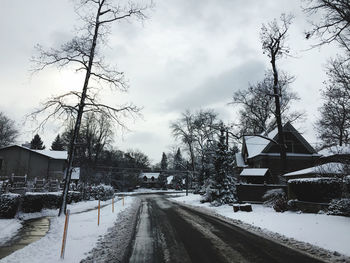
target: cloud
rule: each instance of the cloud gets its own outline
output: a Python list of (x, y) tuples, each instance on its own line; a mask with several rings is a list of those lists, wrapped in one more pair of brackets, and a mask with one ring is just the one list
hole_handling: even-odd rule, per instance
[(182, 111), (185, 109), (193, 109), (203, 107), (209, 107), (214, 104), (220, 102), (224, 104), (230, 102), (233, 92), (239, 89), (247, 87), (248, 83), (253, 83), (261, 79), (264, 75), (265, 67), (262, 62), (254, 60), (250, 60), (228, 71), (222, 73), (215, 77), (209, 78), (201, 85), (193, 89), (182, 93), (173, 99), (169, 100), (164, 104), (162, 106), (163, 110), (168, 111)]

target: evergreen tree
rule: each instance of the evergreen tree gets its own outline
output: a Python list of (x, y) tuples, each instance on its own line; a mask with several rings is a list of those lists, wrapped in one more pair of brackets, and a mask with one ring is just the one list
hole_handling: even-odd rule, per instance
[(174, 157), (174, 170), (178, 170), (180, 171), (184, 169), (182, 154), (181, 153), (181, 152), (179, 147)]
[(45, 149), (45, 145), (43, 145), (43, 142), (38, 134), (37, 133), (31, 141), (30, 144), (30, 148), (32, 149), (41, 150)]
[(161, 169), (163, 170), (167, 170), (168, 166), (168, 162), (166, 154), (163, 152), (161, 162)]
[(64, 151), (65, 149), (64, 145), (64, 141), (61, 138), (59, 134), (58, 134), (55, 139), (52, 143), (51, 148), (51, 150), (60, 151)]
[(224, 204), (228, 204), (236, 202), (236, 181), (231, 171), (232, 155), (231, 151), (229, 151), (227, 144), (226, 146), (224, 129), (222, 128), (220, 133), (218, 145), (214, 159), (215, 173), (205, 182), (206, 192), (201, 202), (211, 202), (214, 206), (218, 206)]

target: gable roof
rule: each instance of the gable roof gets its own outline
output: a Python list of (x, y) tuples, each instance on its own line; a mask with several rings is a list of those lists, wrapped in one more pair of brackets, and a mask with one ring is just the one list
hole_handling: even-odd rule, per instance
[(47, 157), (51, 159), (62, 160), (66, 160), (68, 156), (67, 151), (60, 151), (42, 150), (36, 150), (25, 147), (18, 145), (10, 145), (8, 146), (7, 146), (0, 148), (0, 150), (14, 147), (18, 147), (18, 148), (22, 149)]
[[(276, 128), (266, 135), (266, 134), (263, 133), (259, 135), (262, 136), (269, 138), (271, 140), (257, 136), (244, 136), (243, 139), (243, 144), (245, 144), (247, 150), (248, 156), (248, 158), (252, 158), (265, 152), (275, 144), (270, 140), (278, 141), (278, 129)], [(305, 139), (293, 126), (290, 122), (287, 122), (283, 127), (283, 131), (292, 133), (301, 144), (312, 154), (318, 154), (315, 150)]]
[(147, 179), (151, 179), (152, 177), (156, 179), (159, 177), (160, 173), (142, 173), (141, 175), (142, 177), (146, 177)]

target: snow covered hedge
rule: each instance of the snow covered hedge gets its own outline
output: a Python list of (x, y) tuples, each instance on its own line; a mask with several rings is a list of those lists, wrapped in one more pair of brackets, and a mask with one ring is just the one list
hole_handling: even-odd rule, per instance
[(328, 214), (333, 215), (345, 216), (350, 217), (350, 199), (348, 198), (344, 199), (338, 199), (332, 200), (328, 208)]
[(342, 189), (342, 181), (338, 178), (321, 177), (319, 178), (313, 178), (293, 179), (288, 181), (289, 197), (293, 199), (297, 199), (301, 201), (320, 202), (329, 202), (333, 199), (338, 199), (341, 197)]
[(112, 186), (108, 185), (101, 184), (96, 186), (92, 186), (86, 190), (86, 199), (93, 199), (98, 200), (105, 201), (112, 198), (114, 195), (114, 190)]
[(0, 195), (0, 218), (12, 218), (16, 215), (20, 202), (20, 198), (22, 197), (18, 194), (8, 193), (9, 194), (4, 194)]

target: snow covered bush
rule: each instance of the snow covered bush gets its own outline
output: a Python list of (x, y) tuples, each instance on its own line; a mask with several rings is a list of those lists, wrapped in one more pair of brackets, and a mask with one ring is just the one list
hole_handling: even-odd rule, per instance
[(7, 193), (9, 194), (4, 194), (0, 195), (0, 218), (13, 218), (16, 214), (19, 206), (20, 200), (20, 196), (19, 194)]
[(76, 203), (82, 201), (83, 197), (82, 199), (82, 193), (78, 191), (69, 191), (68, 194), (68, 198), (67, 200), (68, 204), (71, 204), (72, 202)]
[(287, 199), (286, 195), (283, 189), (273, 189), (266, 191), (266, 192), (263, 197), (264, 205), (268, 206), (273, 207), (276, 212), (283, 212), (288, 210), (288, 206)]
[(101, 184), (99, 185), (90, 187), (87, 192), (89, 197), (98, 200), (104, 201), (112, 198), (114, 194), (114, 190), (112, 186), (108, 185)]
[(344, 199), (336, 199), (332, 200), (329, 206), (328, 210), (328, 214), (333, 215), (345, 216), (350, 217), (350, 199), (348, 198)]

